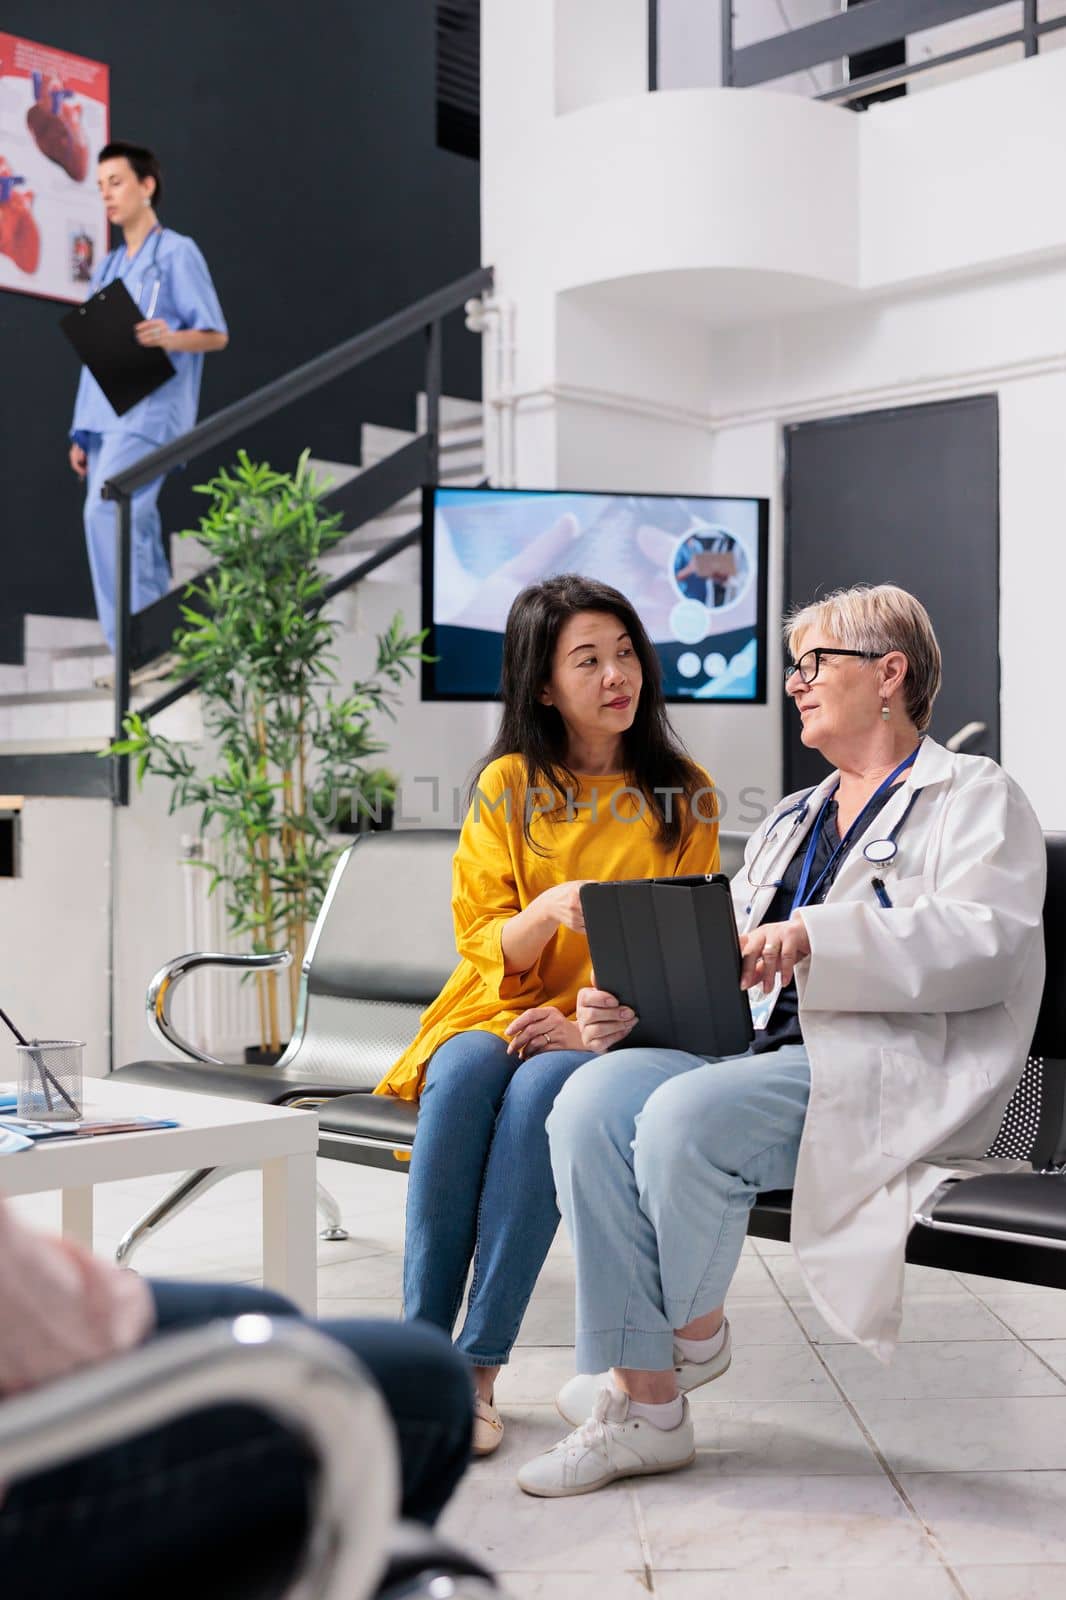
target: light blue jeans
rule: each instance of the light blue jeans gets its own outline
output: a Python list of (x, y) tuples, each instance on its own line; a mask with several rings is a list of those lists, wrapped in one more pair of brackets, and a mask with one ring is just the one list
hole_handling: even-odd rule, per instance
[[(103, 484), (159, 447), (154, 441), (118, 431), (89, 436), (84, 523), (90, 569), (98, 617), (110, 650), (115, 650), (115, 538), (117, 513), (116, 502), (100, 498)], [(131, 508), (131, 538), (130, 613), (140, 612), (169, 591), (169, 571), (164, 553), (158, 499), (163, 480), (161, 476), (134, 493)]]
[(596, 1373), (612, 1366), (663, 1372), (672, 1366), (673, 1332), (722, 1304), (741, 1255), (749, 1213), (760, 1191), (792, 1187), (809, 1094), (811, 1069), (803, 1045), (787, 1045), (774, 1052), (711, 1060), (663, 1049), (624, 1049), (604, 1055), (580, 1068), (560, 1091), (547, 1125), (559, 1207), (574, 1245), (577, 1288), (576, 1370)]

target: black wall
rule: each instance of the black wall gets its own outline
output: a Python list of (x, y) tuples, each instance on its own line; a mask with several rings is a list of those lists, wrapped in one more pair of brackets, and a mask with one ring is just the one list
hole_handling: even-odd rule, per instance
[[(478, 165), (436, 147), (433, 0), (256, 0), (254, 5), (210, 7), (201, 0), (111, 0), (91, 6), (75, 0), (4, 0), (3, 28), (110, 64), (112, 136), (147, 143), (159, 152), (165, 172), (164, 223), (197, 239), (207, 258), (229, 322), (230, 349), (206, 358), (201, 417), (479, 264)], [(75, 359), (55, 325), (64, 308), (56, 303), (0, 291), (0, 626), (27, 611), (90, 616), (93, 610), (81, 522), (82, 489), (66, 464), (67, 432), (77, 375)], [(422, 348), (416, 341), (302, 401), (240, 443), (284, 466), (304, 447), (330, 460), (356, 461), (360, 420), (412, 427)], [(480, 392), (480, 343), (454, 318), (445, 338), (445, 386), (448, 393), (474, 397)], [(169, 481), (162, 499), (165, 528), (189, 526), (197, 510), (188, 488), (218, 464), (206, 457)]]

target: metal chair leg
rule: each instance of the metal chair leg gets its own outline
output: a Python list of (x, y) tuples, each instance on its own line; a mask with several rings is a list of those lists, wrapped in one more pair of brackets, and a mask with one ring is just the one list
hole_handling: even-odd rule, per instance
[(129, 1266), (135, 1251), (167, 1222), (181, 1213), (198, 1197), (219, 1182), (243, 1169), (229, 1166), (195, 1170), (188, 1173), (127, 1230), (116, 1249), (116, 1262), (122, 1266)]
[(317, 1182), (317, 1209), (326, 1226), (320, 1231), (319, 1236), (323, 1241), (340, 1242), (349, 1239), (349, 1234), (343, 1225), (341, 1212), (337, 1201), (323, 1184)]
[[(116, 1263), (128, 1267), (134, 1254), (144, 1242), (214, 1185), (244, 1168), (228, 1166), (195, 1170), (187, 1174), (126, 1231), (116, 1250)], [(317, 1208), (325, 1224), (319, 1236), (325, 1241), (342, 1242), (350, 1237), (344, 1226), (338, 1203), (321, 1182), (317, 1186)]]

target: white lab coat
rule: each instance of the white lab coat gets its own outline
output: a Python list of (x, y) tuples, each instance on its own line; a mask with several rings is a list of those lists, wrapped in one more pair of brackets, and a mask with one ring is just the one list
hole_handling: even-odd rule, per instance
[[(811, 1096), (799, 1153), (792, 1207), (792, 1243), (812, 1301), (832, 1327), (887, 1361), (894, 1350), (900, 1322), (905, 1246), (915, 1209), (950, 1171), (983, 1155), (998, 1131), (1004, 1108), (1024, 1068), (1045, 980), (1042, 918), (1047, 859), (1040, 824), (1022, 791), (988, 758), (952, 754), (926, 737), (901, 786), (850, 850), (824, 903), (804, 910), (812, 954), (796, 971), (802, 1029), (811, 1064)], [(812, 794), (804, 819), (781, 821), (753, 874), (765, 887), (756, 891), (742, 868), (731, 887), (742, 932), (763, 921), (784, 867), (806, 837), (838, 775), (832, 772)], [(898, 835), (898, 856), (889, 868), (872, 866), (863, 856), (864, 843), (888, 836), (916, 789), (924, 791)], [(777, 815), (804, 797), (797, 793), (782, 802), (749, 842), (744, 859), (749, 865)], [(893, 907), (883, 909), (870, 884), (881, 876)]]

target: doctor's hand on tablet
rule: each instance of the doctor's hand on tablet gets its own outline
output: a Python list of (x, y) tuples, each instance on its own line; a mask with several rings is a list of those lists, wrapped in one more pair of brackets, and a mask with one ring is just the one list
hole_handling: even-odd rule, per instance
[(761, 984), (764, 993), (769, 991), (779, 974), (783, 986), (792, 980), (795, 967), (811, 953), (807, 931), (800, 914), (796, 913), (789, 921), (764, 924), (741, 936), (740, 945), (742, 958), (741, 989), (747, 990)]
[(627, 1036), (638, 1020), (632, 1009), (619, 1003), (615, 996), (593, 987), (586, 987), (579, 991), (577, 999), (577, 1022), (584, 1048), (599, 1053), (604, 1053)]

